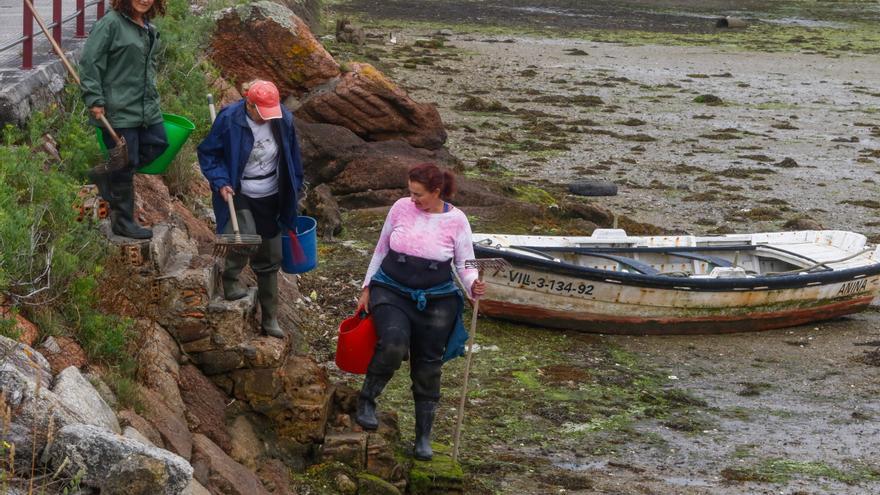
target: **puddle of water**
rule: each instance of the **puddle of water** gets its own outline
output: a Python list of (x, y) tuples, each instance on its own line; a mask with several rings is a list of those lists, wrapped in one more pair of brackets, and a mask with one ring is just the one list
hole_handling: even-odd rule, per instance
[(558, 468), (573, 471), (605, 470), (608, 466), (608, 461), (599, 460), (585, 463), (571, 462), (558, 462), (552, 464)]
[(591, 18), (600, 17), (596, 15), (585, 14), (568, 11), (560, 9), (545, 8), (539, 7), (510, 7), (510, 10), (520, 11), (530, 13), (562, 16), (571, 17)]
[(793, 18), (781, 18), (779, 19), (762, 19), (763, 22), (780, 25), (816, 28), (823, 28), (844, 29), (848, 27), (845, 23), (829, 21), (822, 21), (809, 19)]
[(714, 486), (714, 484), (705, 480), (700, 479), (696, 479), (684, 477), (664, 477), (663, 480), (668, 483), (674, 485), (678, 486), (701, 487), (709, 487)]

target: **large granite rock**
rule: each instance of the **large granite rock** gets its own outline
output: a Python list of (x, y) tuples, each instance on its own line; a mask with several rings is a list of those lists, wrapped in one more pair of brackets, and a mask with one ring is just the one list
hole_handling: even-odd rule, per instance
[(245, 415), (240, 415), (233, 420), (229, 428), (229, 434), (231, 438), (231, 450), (227, 451), (231, 457), (252, 470), (256, 469), (265, 453), (265, 446), (263, 442), (257, 434), (253, 423)]
[(192, 434), (189, 430), (183, 409), (174, 409), (166, 403), (162, 397), (154, 391), (143, 386), (139, 390), (145, 406), (144, 416), (159, 434), (165, 447), (169, 450), (188, 460), (192, 454)]
[(322, 4), (321, 0), (274, 0), (284, 5), (290, 9), (293, 13), (307, 23), (313, 31), (320, 27), (321, 8)]
[(82, 473), (81, 481), (83, 485), (96, 488), (102, 493), (136, 495), (180, 495), (191, 482), (193, 469), (184, 459), (171, 453), (90, 425), (75, 424), (66, 426), (59, 431), (49, 452), (49, 463), (53, 469), (60, 469), (71, 477)]
[(70, 366), (57, 375), (53, 390), (63, 404), (70, 410), (84, 423), (104, 428), (115, 433), (122, 433), (117, 417), (111, 408), (101, 397), (95, 388), (80, 372), (75, 366)]
[(81, 421), (78, 415), (67, 406), (50, 388), (52, 377), (49, 364), (43, 356), (30, 347), (7, 338), (0, 336), (0, 355), (5, 356), (0, 362), (0, 391), (5, 397), (5, 404), (11, 409), (13, 421), (7, 428), (3, 439), (15, 445), (17, 468), (29, 468), (32, 455), (43, 450), (50, 435), (49, 428), (55, 429)]
[(254, 473), (228, 456), (225, 452), (204, 435), (196, 434), (194, 438), (194, 450), (192, 463), (195, 477), (203, 486), (213, 493), (221, 493), (225, 495), (270, 495)]
[(436, 149), (442, 147), (447, 137), (439, 112), (433, 104), (415, 102), (400, 88), (371, 65), (363, 63), (351, 63), (349, 71), (315, 89), (304, 99), (296, 114), (300, 119), (316, 123), (327, 123), (346, 127), (367, 141), (403, 140), (418, 148)]
[[(402, 141), (367, 142), (348, 129), (336, 125), (311, 123), (299, 121), (297, 125), (300, 139), (306, 178), (312, 185), (326, 184), (339, 205), (344, 208), (366, 208), (393, 204), (398, 199), (407, 195), (407, 172), (410, 167), (421, 163), (430, 162), (449, 169), (455, 169), (456, 159), (444, 149), (431, 150), (415, 147)], [(469, 180), (459, 176), (457, 180), (458, 189), (453, 202), (459, 206), (510, 206), (513, 202), (486, 184)]]
[(164, 442), (159, 432), (145, 419), (134, 411), (127, 409), (119, 412), (117, 416), (121, 426), (124, 428), (130, 427), (136, 430), (148, 440), (150, 444), (164, 449)]
[(301, 144), (306, 178), (314, 185), (326, 184), (340, 206), (344, 208), (358, 208), (388, 205), (404, 195), (407, 187), (407, 171), (411, 166), (426, 162), (432, 162), (447, 166), (451, 165), (451, 157), (443, 150), (434, 151), (416, 148), (402, 141), (366, 142), (351, 131), (341, 126), (326, 124), (316, 124), (300, 121), (297, 125)]
[(180, 389), (186, 408), (186, 415), (190, 422), (190, 431), (206, 435), (225, 451), (230, 452), (233, 446), (225, 422), (225, 409), (228, 399), (222, 391), (193, 365), (186, 365), (180, 368), (179, 379)]
[(179, 360), (181, 355), (178, 345), (168, 332), (156, 323), (145, 320), (138, 320), (135, 330), (139, 336), (138, 368), (137, 377), (139, 383), (157, 393), (172, 410), (184, 411), (184, 404), (178, 387), (179, 377)]
[(271, 80), (277, 85), (283, 98), (293, 95), (298, 97), (340, 74), (339, 65), (316, 39), (306, 24), (289, 9), (277, 3), (263, 0), (223, 11), (219, 16), (211, 43), (211, 58), (226, 78), (234, 80), (240, 85), (256, 78)]

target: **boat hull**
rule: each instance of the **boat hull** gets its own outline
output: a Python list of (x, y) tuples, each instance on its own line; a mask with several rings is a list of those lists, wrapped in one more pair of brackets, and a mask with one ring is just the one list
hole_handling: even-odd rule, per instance
[(707, 334), (768, 330), (835, 318), (867, 309), (880, 290), (880, 274), (854, 275), (853, 279), (774, 289), (766, 286), (738, 287), (734, 290), (696, 290), (690, 287), (650, 287), (627, 284), (618, 279), (583, 278), (538, 270), (533, 267), (513, 265), (510, 269), (484, 274), (489, 289), (480, 304), (480, 311), (487, 316), (542, 326), (606, 334)]
[(663, 318), (631, 317), (592, 313), (588, 311), (568, 311), (552, 310), (541, 307), (488, 300), (480, 302), (480, 313), (497, 318), (545, 327), (574, 330), (592, 333), (628, 335), (638, 335), (717, 334), (768, 330), (788, 327), (835, 318), (861, 311), (868, 307), (873, 297), (868, 297), (819, 306), (815, 308), (772, 312), (757, 312), (742, 316), (692, 317), (667, 317)]

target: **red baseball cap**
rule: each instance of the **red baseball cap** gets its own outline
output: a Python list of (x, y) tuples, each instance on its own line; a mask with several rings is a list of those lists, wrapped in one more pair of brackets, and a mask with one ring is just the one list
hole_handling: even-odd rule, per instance
[(280, 105), (280, 96), (277, 87), (271, 82), (263, 80), (257, 80), (251, 84), (247, 91), (246, 95), (247, 101), (255, 105), (258, 113), (261, 118), (265, 120), (278, 119), (282, 117), (282, 113)]

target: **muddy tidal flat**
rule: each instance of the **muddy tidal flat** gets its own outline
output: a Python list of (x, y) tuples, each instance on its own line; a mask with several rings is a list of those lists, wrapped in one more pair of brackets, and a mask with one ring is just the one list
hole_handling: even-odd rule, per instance
[[(594, 199), (598, 204), (664, 231), (700, 234), (789, 230), (804, 225), (862, 232), (873, 242), (880, 240), (880, 8), (876, 2), (597, 1), (337, 0), (329, 4), (330, 15), (350, 18), (372, 35), (365, 46), (329, 44), (336, 58), (370, 62), (390, 75), (417, 100), (436, 102), (449, 132), (448, 147), (462, 162), (462, 174), (514, 184), (547, 210), (566, 198), (568, 183), (582, 178), (618, 184), (618, 196)], [(848, 318), (769, 332), (715, 336), (619, 337), (562, 332), (480, 318), (462, 447), (467, 494), (880, 494), (880, 378), (880, 312), (872, 310)], [(351, 212), (340, 240), (322, 247), (323, 266), (300, 283), (328, 313), (319, 330), (349, 312), (384, 216), (380, 213)], [(444, 395), (437, 423), (437, 443), (450, 445), (464, 365), (460, 359), (444, 367)], [(413, 437), (408, 373), (401, 369), (379, 407), (398, 410), (405, 443)], [(523, 218), (517, 226), (523, 231), (560, 235), (560, 226), (545, 219)], [(743, 18), (748, 26), (737, 30), (715, 28), (716, 19), (728, 16)], [(473, 214), (474, 230), (491, 231), (501, 228), (491, 217)], [(313, 350), (330, 358), (332, 352), (314, 331)], [(338, 378), (358, 387), (358, 379), (340, 374)]]

